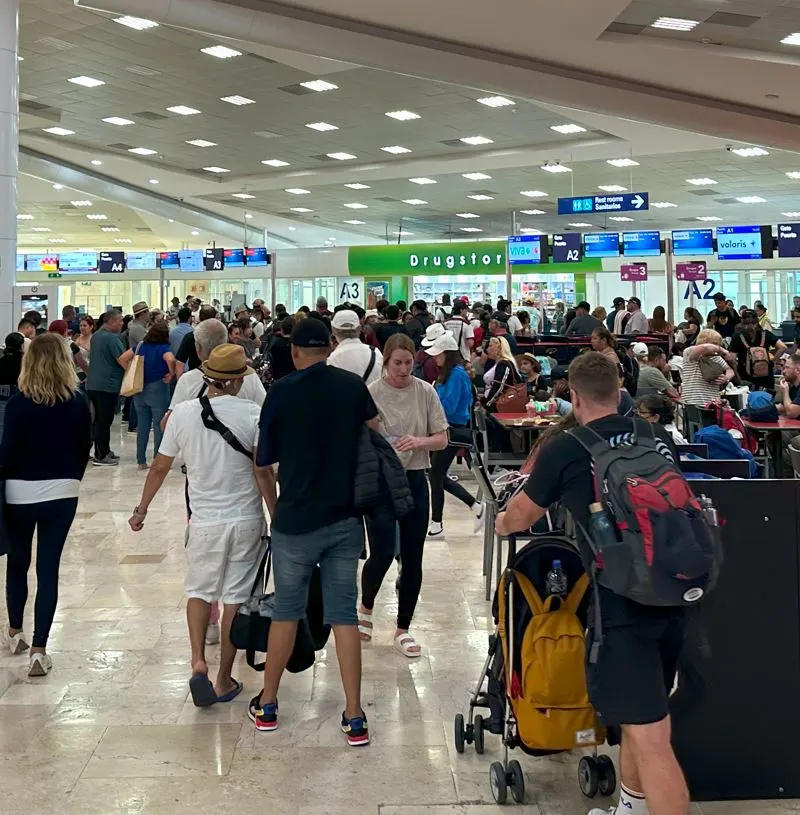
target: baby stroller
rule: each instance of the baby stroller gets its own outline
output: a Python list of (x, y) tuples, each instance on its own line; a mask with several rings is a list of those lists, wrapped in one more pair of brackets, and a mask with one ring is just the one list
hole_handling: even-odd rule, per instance
[[(562, 534), (549, 532), (534, 537), (517, 553), (515, 536), (510, 538), (508, 562), (494, 598), (493, 611), (497, 629), (489, 638), (488, 654), (469, 706), (467, 722), (462, 713), (456, 714), (454, 731), (456, 752), (463, 753), (466, 744), (473, 744), (480, 755), (484, 750), (484, 735), (487, 731), (503, 738), (504, 757), (490, 766), (490, 780), (493, 797), (498, 804), (506, 803), (509, 788), (516, 803), (524, 801), (525, 781), (520, 762), (508, 759), (508, 751), (518, 747), (531, 756), (544, 756), (584, 747), (596, 747), (605, 741), (605, 734), (588, 700), (583, 669), (584, 647), (583, 637), (589, 604), (588, 579), (575, 544)], [(538, 613), (539, 623), (546, 624), (544, 614), (560, 608), (572, 613), (573, 634), (569, 662), (573, 668), (570, 675), (538, 677), (532, 674), (544, 664), (531, 649), (531, 637), (526, 635)], [(612, 795), (616, 788), (616, 775), (612, 759), (596, 753), (582, 757), (579, 767), (579, 786), (587, 797)], [(544, 601), (547, 576), (555, 559), (560, 561), (567, 580), (567, 595), (558, 608), (550, 598)], [(488, 710), (487, 716), (475, 712), (476, 707)], [(553, 664), (561, 668), (565, 663), (555, 659)]]

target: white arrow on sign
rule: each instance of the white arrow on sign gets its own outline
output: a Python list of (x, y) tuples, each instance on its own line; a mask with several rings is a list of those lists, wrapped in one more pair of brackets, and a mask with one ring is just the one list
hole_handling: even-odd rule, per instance
[(636, 209), (640, 209), (646, 201), (640, 196), (642, 195), (637, 195), (631, 199), (631, 203)]

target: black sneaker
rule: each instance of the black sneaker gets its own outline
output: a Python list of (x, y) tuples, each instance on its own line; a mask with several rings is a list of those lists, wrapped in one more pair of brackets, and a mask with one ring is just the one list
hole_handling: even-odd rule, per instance
[(366, 715), (362, 712), (361, 716), (348, 720), (343, 711), (341, 728), (346, 737), (348, 745), (356, 747), (368, 745), (370, 741)]
[(91, 460), (93, 466), (119, 466), (119, 459), (114, 459), (109, 456), (104, 457), (106, 458), (99, 459), (96, 457)]
[(278, 726), (277, 718), (278, 708), (277, 702), (272, 704), (262, 705), (261, 700), (261, 693), (251, 700), (248, 709), (248, 715), (255, 725), (256, 730), (268, 732), (276, 730)]

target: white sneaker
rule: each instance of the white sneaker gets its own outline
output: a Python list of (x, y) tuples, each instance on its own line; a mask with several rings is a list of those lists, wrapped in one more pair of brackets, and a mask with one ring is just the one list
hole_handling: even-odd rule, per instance
[(23, 631), (11, 636), (6, 629), (6, 642), (12, 655), (19, 655), (29, 650), (29, 645), (25, 640)]
[(485, 505), (482, 501), (474, 505), (472, 509), (475, 517), (474, 522), (474, 532), (476, 533), (480, 532), (483, 527), (485, 519)]
[(30, 665), (28, 673), (28, 677), (41, 677), (47, 675), (52, 668), (53, 663), (51, 657), (47, 654), (36, 652), (30, 656)]
[(219, 624), (210, 623), (207, 628), (205, 639), (205, 643), (208, 645), (214, 645), (220, 643), (220, 628)]
[(439, 522), (431, 522), (427, 533), (427, 537), (440, 537), (443, 533), (443, 524)]

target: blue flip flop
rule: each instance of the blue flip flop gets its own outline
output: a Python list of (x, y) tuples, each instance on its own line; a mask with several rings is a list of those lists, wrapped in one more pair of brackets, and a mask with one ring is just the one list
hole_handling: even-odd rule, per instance
[(229, 702), (236, 698), (243, 690), (243, 684), (237, 680), (232, 678), (232, 680), (235, 684), (234, 688), (228, 692), (222, 695), (217, 697), (216, 701), (219, 703), (224, 703)]
[(213, 685), (206, 674), (194, 674), (189, 681), (189, 686), (193, 702), (196, 707), (208, 707), (214, 704), (218, 701)]

